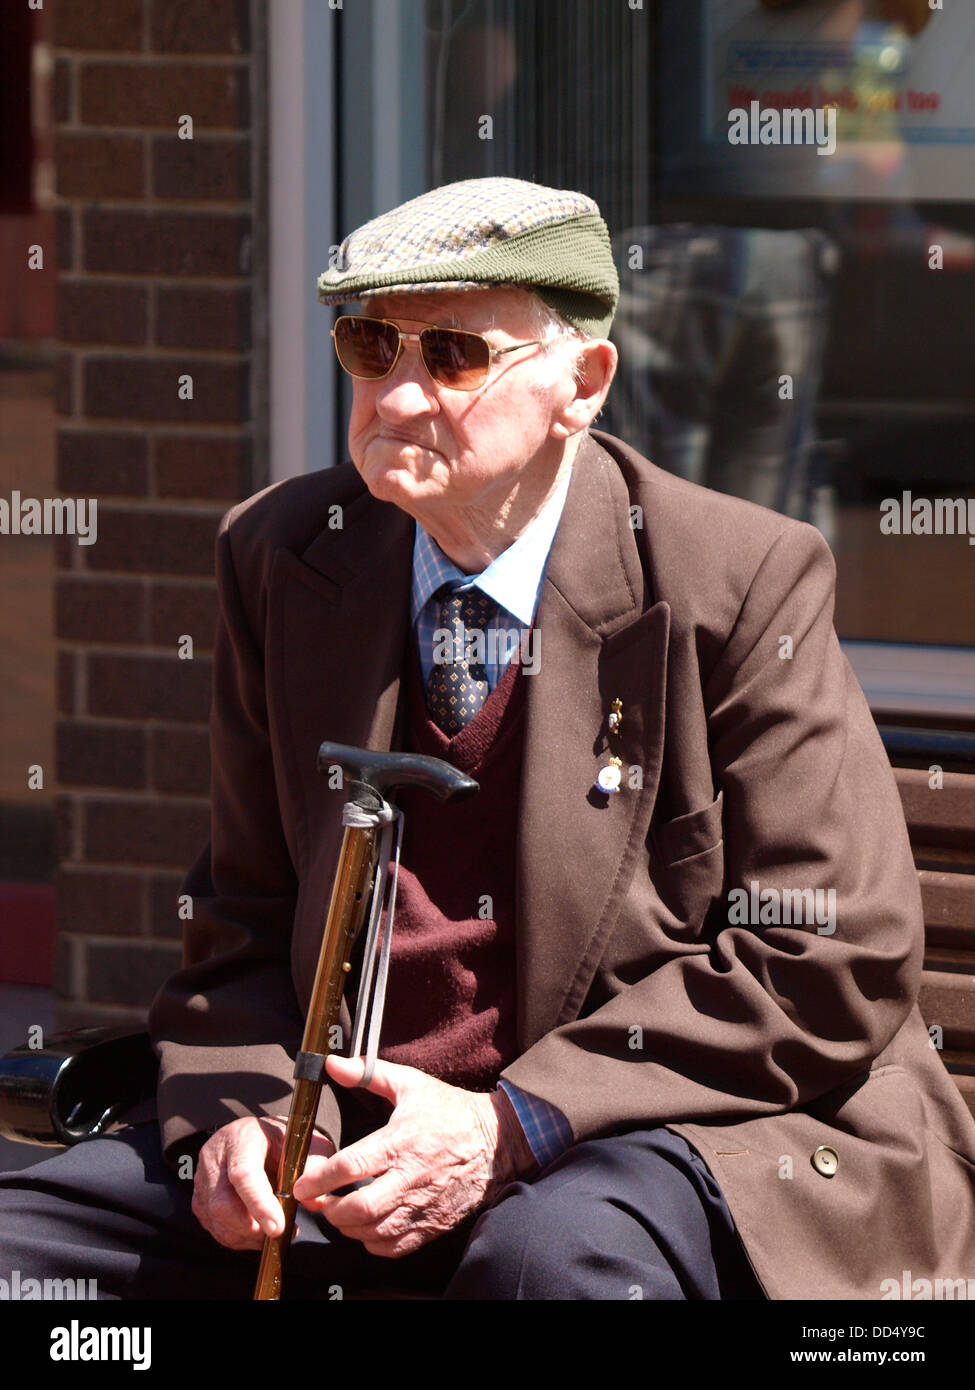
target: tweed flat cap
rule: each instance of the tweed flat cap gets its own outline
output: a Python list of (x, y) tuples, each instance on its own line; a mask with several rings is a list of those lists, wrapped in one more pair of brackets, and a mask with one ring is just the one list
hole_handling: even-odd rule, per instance
[(347, 236), (338, 251), (338, 267), (327, 270), (317, 279), (320, 303), (341, 304), (379, 294), (521, 286), (533, 290), (571, 325), (595, 337), (607, 336), (619, 298), (619, 279), (612, 255), (608, 230), (595, 201), (580, 192), (553, 189), (515, 178), (489, 177), (459, 181), (430, 191), (375, 218)]

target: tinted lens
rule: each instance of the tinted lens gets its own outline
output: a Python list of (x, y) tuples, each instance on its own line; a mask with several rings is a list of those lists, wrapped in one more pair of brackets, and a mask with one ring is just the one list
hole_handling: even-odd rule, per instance
[(343, 368), (356, 377), (368, 379), (379, 379), (387, 375), (395, 362), (399, 345), (398, 333), (393, 325), (364, 317), (344, 316), (337, 320), (334, 330), (334, 340), (338, 357)]
[(485, 339), (476, 334), (450, 329), (426, 328), (420, 335), (424, 361), (432, 377), (441, 384), (455, 389), (468, 390), (476, 389), (486, 378), (490, 363), (490, 349)]

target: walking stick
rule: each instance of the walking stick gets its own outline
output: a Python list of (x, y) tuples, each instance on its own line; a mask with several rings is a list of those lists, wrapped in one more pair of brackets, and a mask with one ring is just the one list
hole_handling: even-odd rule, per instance
[[(378, 1042), (389, 952), (396, 868), (380, 947), (380, 927), (394, 827), (401, 839), (402, 816), (383, 794), (398, 787), (415, 786), (445, 801), (476, 793), (477, 783), (441, 759), (413, 754), (377, 752), (324, 742), (318, 752), (318, 771), (326, 773), (339, 766), (349, 793), (343, 812), (344, 833), (302, 1043), (294, 1069), (295, 1086), (277, 1176), (276, 1195), (284, 1211), (285, 1230), (277, 1237), (265, 1237), (254, 1296), (255, 1300), (280, 1300), (283, 1256), (291, 1241), (297, 1207), (292, 1188), (304, 1170), (324, 1079), (331, 1030), (337, 1020), (353, 946), (368, 915), (369, 927), (365, 944), (351, 1055), (359, 1055), (366, 1018), (370, 1014), (366, 1072), (360, 1085), (370, 1080)], [(399, 839), (394, 859), (398, 867)]]

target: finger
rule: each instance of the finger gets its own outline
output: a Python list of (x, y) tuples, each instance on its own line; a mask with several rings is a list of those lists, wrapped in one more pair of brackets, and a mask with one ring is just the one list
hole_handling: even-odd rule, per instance
[[(374, 1074), (365, 1089), (388, 1100), (395, 1106), (406, 1088), (415, 1082), (416, 1077), (422, 1075), (414, 1068), (376, 1060), (374, 1067)], [(366, 1063), (364, 1058), (347, 1058), (332, 1054), (326, 1059), (326, 1070), (330, 1079), (344, 1086), (358, 1086), (365, 1072)]]
[(398, 1259), (416, 1250), (429, 1243), (434, 1236), (415, 1231), (407, 1235), (386, 1239), (363, 1241), (363, 1247), (368, 1253), (389, 1259)]
[[(333, 1220), (331, 1215), (324, 1218), (347, 1239), (358, 1241), (365, 1247), (402, 1245), (405, 1241), (414, 1240), (420, 1232), (423, 1223), (417, 1210), (406, 1205), (396, 1204), (391, 1211), (384, 1213), (376, 1219), (363, 1221), (340, 1219)], [(327, 1202), (345, 1200), (325, 1198)], [(424, 1240), (432, 1237), (423, 1236)]]
[(225, 1168), (227, 1179), (249, 1215), (266, 1235), (275, 1237), (284, 1231), (284, 1215), (265, 1170), (267, 1154), (267, 1138), (255, 1131), (249, 1130), (234, 1136), (227, 1153)]
[(337, 1229), (346, 1234), (377, 1226), (401, 1209), (405, 1190), (405, 1183), (399, 1174), (389, 1172), (352, 1192), (343, 1195), (325, 1194), (302, 1204), (309, 1210), (322, 1215)]
[(248, 1212), (229, 1181), (224, 1176), (211, 1194), (209, 1203), (197, 1213), (201, 1223), (214, 1239), (227, 1248), (237, 1250), (259, 1248), (263, 1237), (260, 1227)]
[(386, 1172), (393, 1162), (384, 1128), (326, 1159), (308, 1164), (303, 1175), (294, 1183), (293, 1194), (301, 1204), (369, 1177), (375, 1177)]

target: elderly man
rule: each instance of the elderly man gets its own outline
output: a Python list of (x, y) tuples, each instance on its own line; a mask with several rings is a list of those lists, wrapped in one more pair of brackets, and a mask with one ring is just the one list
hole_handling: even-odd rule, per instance
[[(887, 1280), (975, 1276), (975, 1126), (927, 1036), (916, 1005), (923, 939), (918, 886), (893, 777), (869, 712), (832, 631), (833, 559), (814, 528), (666, 475), (617, 439), (589, 430), (609, 392), (617, 356), (607, 337), (619, 290), (604, 222), (585, 195), (491, 178), (436, 189), (354, 231), (318, 284), (323, 302), (363, 306), (335, 324), (335, 350), (354, 381), (348, 464), (277, 484), (228, 512), (216, 545), (221, 610), (214, 661), (212, 842), (188, 876), (190, 964), (159, 993), (150, 1022), (161, 1060), (162, 1169), (153, 1127), (83, 1146), (104, 1155), (100, 1215), (119, 1254), (98, 1264), (116, 1297), (179, 1290), (245, 1296), (256, 1248), (283, 1225), (272, 1183), (339, 842), (342, 794), (316, 772), (320, 740), (438, 755), (478, 779), (478, 797), (444, 810), (410, 791), (381, 1053), (366, 1094), (361, 1060), (330, 1057), (286, 1280), (292, 1293), (394, 1281), (452, 1298), (607, 1299), (883, 1298)], [(151, 1219), (131, 1216), (137, 1183), (154, 1193)]]

